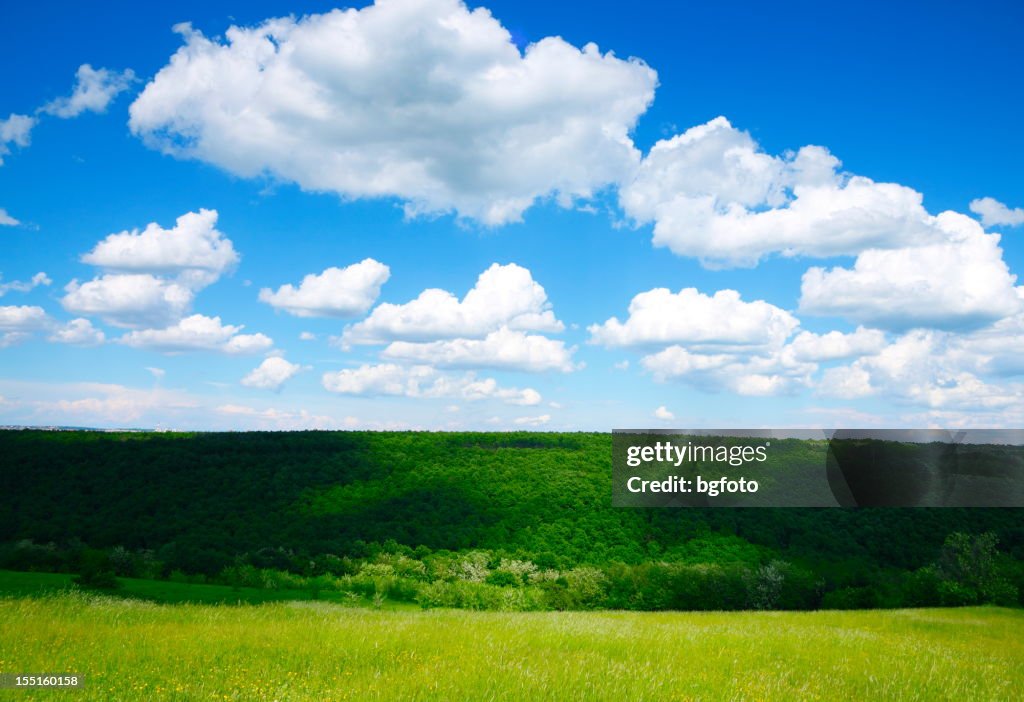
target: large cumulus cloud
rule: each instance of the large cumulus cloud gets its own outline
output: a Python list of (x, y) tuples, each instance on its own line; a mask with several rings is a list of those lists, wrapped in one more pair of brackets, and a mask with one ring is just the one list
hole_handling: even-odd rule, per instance
[(266, 173), (313, 191), (335, 192), (346, 198), (392, 196), (402, 199), (409, 214), (450, 211), (494, 225), (517, 220), (536, 199), (553, 194), (567, 200), (588, 196), (630, 173), (640, 158), (628, 134), (652, 100), (657, 80), (655, 72), (638, 60), (622, 60), (590, 43), (580, 49), (556, 37), (547, 37), (520, 51), (507, 31), (484, 7), (470, 11), (460, 0), (382, 0), (371, 6), (294, 18), (270, 19), (255, 27), (230, 27), (223, 41), (207, 37), (185, 24), (177, 27), (185, 42), (131, 106), (130, 129), (155, 147), (181, 157), (199, 159), (246, 178)]

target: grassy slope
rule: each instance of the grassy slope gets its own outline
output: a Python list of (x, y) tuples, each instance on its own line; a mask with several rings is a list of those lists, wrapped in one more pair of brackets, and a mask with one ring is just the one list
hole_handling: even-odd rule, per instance
[[(272, 603), (254, 607), (170, 606), (65, 593), (43, 598), (0, 599), (0, 671), (75, 672), (88, 676), (87, 688), (71, 693), (77, 700), (200, 700), (443, 699), (447, 700), (600, 699), (614, 700), (711, 699), (1021, 699), (1024, 694), (1024, 612), (991, 608), (870, 612), (756, 613), (560, 613), (508, 614), (453, 611), (401, 612), (346, 608), (323, 603)], [(39, 695), (66, 698), (70, 693), (57, 691)]]

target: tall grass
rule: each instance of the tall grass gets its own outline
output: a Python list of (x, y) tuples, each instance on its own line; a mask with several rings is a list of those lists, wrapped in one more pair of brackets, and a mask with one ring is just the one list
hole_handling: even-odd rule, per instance
[[(502, 613), (443, 610), (378, 611), (311, 602), (275, 603), (256, 606), (161, 605), (72, 593), (33, 598), (0, 598), (0, 672), (72, 672), (86, 675), (85, 689), (29, 693), (32, 699), (127, 700), (677, 700), (801, 699), (1000, 700), (1024, 699), (1024, 612), (994, 608), (841, 612), (767, 613)], [(5, 692), (12, 699), (29, 699), (25, 692)]]

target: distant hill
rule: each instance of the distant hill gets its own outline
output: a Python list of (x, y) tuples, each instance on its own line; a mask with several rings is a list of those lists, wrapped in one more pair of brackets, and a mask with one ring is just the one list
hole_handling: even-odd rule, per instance
[(59, 432), (23, 430), (0, 433), (0, 543), (31, 539), (38, 543), (78, 540), (96, 548), (152, 549), (184, 571), (216, 573), (240, 555), (277, 550), (310, 557), (322, 554), (361, 557), (386, 542), (435, 551), (485, 549), (560, 567), (655, 561), (706, 562), (757, 562), (776, 555), (824, 571), (910, 570), (934, 561), (944, 538), (954, 531), (998, 533), (1002, 549), (1020, 559), (1024, 554), (1024, 509), (682, 509), (642, 510), (611, 507), (611, 435), (587, 433), (392, 433), (356, 432), (233, 433)]

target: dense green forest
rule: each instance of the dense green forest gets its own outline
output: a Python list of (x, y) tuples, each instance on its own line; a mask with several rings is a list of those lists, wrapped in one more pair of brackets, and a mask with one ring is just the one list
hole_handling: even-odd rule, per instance
[(1024, 509), (630, 509), (611, 506), (611, 435), (605, 434), (358, 432), (231, 433), (121, 433), (0, 431), (0, 568), (183, 578), (247, 585), (348, 589), (442, 605), (519, 608), (625, 607), (630, 608), (858, 607), (972, 603), (986, 600), (1016, 605), (1024, 588)]

